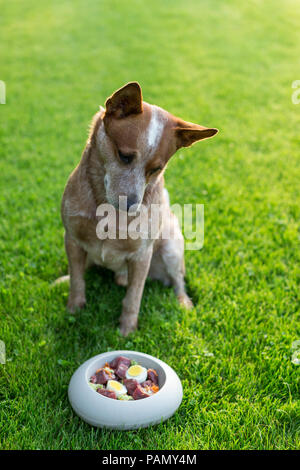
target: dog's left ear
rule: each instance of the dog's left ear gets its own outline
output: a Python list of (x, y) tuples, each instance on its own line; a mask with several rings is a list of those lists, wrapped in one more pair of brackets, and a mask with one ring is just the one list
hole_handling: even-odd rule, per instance
[(142, 93), (141, 88), (138, 82), (131, 82), (116, 91), (113, 95), (106, 100), (106, 115), (114, 117), (118, 119), (134, 114), (138, 114), (142, 112), (143, 109), (142, 104)]
[(177, 149), (184, 147), (189, 147), (194, 143), (200, 140), (206, 139), (214, 136), (219, 130), (215, 128), (208, 128), (195, 124), (187, 123), (187, 126), (179, 126), (175, 128), (175, 130)]

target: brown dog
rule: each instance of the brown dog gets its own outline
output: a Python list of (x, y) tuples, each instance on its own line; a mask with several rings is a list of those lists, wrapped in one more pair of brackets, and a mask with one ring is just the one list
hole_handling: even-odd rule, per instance
[[(137, 327), (139, 309), (145, 281), (147, 277), (160, 280), (166, 285), (173, 285), (180, 303), (189, 308), (193, 305), (185, 291), (184, 284), (184, 241), (176, 218), (171, 211), (164, 183), (163, 174), (169, 159), (180, 147), (187, 147), (200, 140), (211, 137), (217, 133), (218, 129), (208, 128), (184, 121), (157, 107), (142, 101), (141, 89), (138, 83), (132, 82), (115, 92), (106, 102), (106, 109), (101, 108), (93, 119), (89, 137), (80, 162), (70, 176), (65, 189), (62, 202), (62, 218), (65, 228), (65, 247), (69, 263), (70, 283), (70, 291), (67, 308), (73, 313), (77, 308), (83, 308), (86, 303), (84, 273), (86, 268), (94, 263), (110, 269), (115, 272), (115, 279), (119, 285), (128, 285), (120, 319), (120, 330), (123, 335), (127, 335)], [(155, 237), (144, 239), (140, 237), (136, 239), (120, 237), (120, 231), (115, 239), (104, 239), (96, 230), (101, 216), (96, 215), (97, 207), (104, 203), (109, 204), (118, 209), (115, 214), (120, 218), (119, 196), (127, 196), (126, 211), (132, 206), (149, 208), (151, 204), (159, 204), (162, 216)], [(160, 236), (162, 229), (167, 227), (176, 236), (171, 239), (164, 239)]]

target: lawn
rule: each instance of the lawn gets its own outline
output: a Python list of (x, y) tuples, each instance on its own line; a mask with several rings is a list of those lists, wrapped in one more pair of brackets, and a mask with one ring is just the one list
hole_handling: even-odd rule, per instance
[[(299, 367), (291, 362), (293, 342), (300, 339), (299, 307), (300, 173), (299, 151), (300, 105), (292, 104), (292, 81), (299, 79), (300, 5), (296, 0), (239, 1), (195, 0), (68, 1), (0, 0), (1, 79), (7, 84), (6, 105), (0, 105), (0, 252), (0, 339), (6, 343), (7, 363), (0, 366), (0, 449), (300, 449)], [(187, 287), (196, 307), (189, 313), (179, 307), (173, 292), (158, 283), (147, 281), (141, 308), (139, 330), (125, 339), (118, 334), (118, 321), (124, 289), (113, 284), (111, 273), (94, 269), (87, 274), (87, 308), (75, 317), (66, 313), (67, 283), (51, 289), (51, 282), (67, 272), (59, 204), (68, 175), (80, 159), (91, 117), (114, 90), (131, 80), (140, 81), (146, 102), (154, 103), (187, 120), (221, 130), (215, 138), (178, 152), (171, 160), (165, 177), (172, 203), (200, 203), (205, 205), (205, 242), (202, 251), (186, 251)], [(180, 376), (184, 390), (183, 404), (172, 418), (157, 426), (128, 433), (91, 428), (74, 414), (67, 400), (67, 387), (73, 371), (89, 357), (111, 349), (133, 349), (155, 355), (170, 364)]]

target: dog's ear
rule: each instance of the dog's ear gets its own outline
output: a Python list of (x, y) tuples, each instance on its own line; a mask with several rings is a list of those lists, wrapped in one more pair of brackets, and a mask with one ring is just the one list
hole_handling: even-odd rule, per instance
[(219, 130), (215, 128), (208, 128), (198, 125), (190, 123), (186, 123), (186, 125), (180, 125), (175, 128), (176, 141), (177, 149), (184, 147), (188, 147), (197, 141), (209, 138), (215, 135)]
[(119, 119), (133, 114), (137, 114), (141, 113), (143, 109), (142, 104), (142, 92), (139, 83), (135, 82), (130, 82), (118, 90), (111, 96), (106, 100), (106, 115), (114, 117)]

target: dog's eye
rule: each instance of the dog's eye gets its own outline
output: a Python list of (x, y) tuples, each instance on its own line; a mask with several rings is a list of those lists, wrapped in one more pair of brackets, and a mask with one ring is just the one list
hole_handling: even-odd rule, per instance
[(130, 164), (133, 160), (134, 159), (134, 155), (132, 154), (125, 154), (123, 153), (119, 150), (118, 152), (120, 160), (124, 163), (126, 164)]
[(150, 174), (148, 175), (152, 175), (162, 170), (162, 167), (155, 167), (157, 168), (150, 169), (148, 173)]

